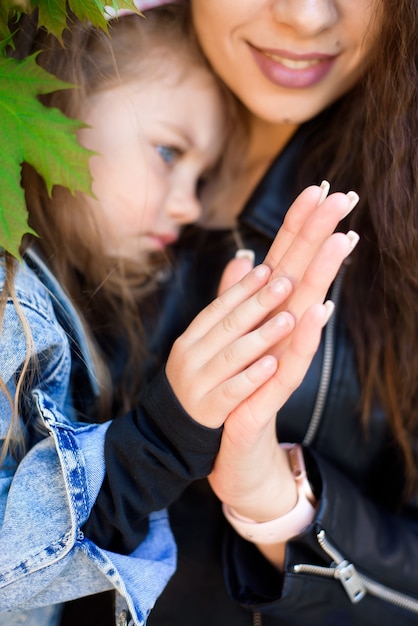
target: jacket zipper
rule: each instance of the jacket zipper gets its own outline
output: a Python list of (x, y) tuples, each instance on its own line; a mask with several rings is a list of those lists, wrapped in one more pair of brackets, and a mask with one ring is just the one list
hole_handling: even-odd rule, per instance
[(317, 535), (318, 541), (321, 547), (328, 556), (333, 560), (329, 567), (302, 564), (294, 565), (292, 570), (296, 573), (305, 573), (332, 578), (339, 580), (343, 586), (349, 598), (352, 603), (358, 603), (368, 594), (402, 608), (418, 614), (418, 600), (383, 585), (358, 572), (353, 564), (348, 562), (330, 543), (326, 537), (325, 531), (321, 530)]
[(261, 612), (257, 611), (254, 611), (253, 614), (253, 626), (262, 626), (262, 616)]
[[(349, 563), (336, 551), (331, 549), (325, 537), (325, 531), (320, 531), (317, 536), (320, 544), (324, 550), (335, 562), (336, 566), (325, 567), (303, 564), (293, 566), (293, 572), (298, 573), (306, 573), (338, 579), (343, 585), (351, 601), (356, 604), (368, 593), (384, 599), (414, 612), (418, 612), (418, 601), (396, 592), (359, 574), (353, 564)], [(336, 315), (334, 314), (328, 323), (325, 332), (324, 354), (320, 380), (315, 404), (309, 424), (302, 443), (305, 447), (311, 444), (315, 437), (319, 427), (330, 383), (334, 356)], [(336, 310), (340, 299), (345, 270), (344, 265), (334, 282), (330, 296), (335, 305)], [(256, 610), (253, 614), (253, 626), (262, 626), (262, 614)]]
[[(302, 442), (303, 445), (308, 446), (312, 443), (318, 430), (322, 415), (330, 383), (334, 356), (335, 339), (336, 312), (326, 325), (325, 333), (324, 354), (321, 375), (315, 404), (307, 431)], [(336, 310), (341, 294), (344, 273), (344, 266), (334, 281), (330, 298), (334, 302)]]
[[(314, 408), (307, 431), (303, 440), (303, 445), (310, 445), (315, 436), (319, 426), (329, 387), (331, 376), (334, 354), (334, 341), (335, 333), (336, 315), (334, 314), (328, 323), (325, 332), (324, 356), (319, 386)], [(344, 267), (337, 276), (332, 287), (331, 296), (336, 309), (340, 298), (343, 280)], [(262, 613), (256, 610), (253, 614), (253, 626), (262, 626)], [(322, 575), (332, 576), (334, 574), (329, 572), (329, 568), (319, 568)], [(313, 567), (314, 573), (318, 573), (313, 566), (305, 565), (295, 566), (295, 572), (297, 567), (308, 568), (310, 573)]]

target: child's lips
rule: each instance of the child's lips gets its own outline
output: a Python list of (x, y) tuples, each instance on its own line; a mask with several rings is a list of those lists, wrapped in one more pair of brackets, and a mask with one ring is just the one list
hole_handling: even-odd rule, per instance
[(178, 238), (178, 234), (172, 233), (149, 233), (148, 236), (149, 241), (151, 242), (156, 249), (163, 249), (169, 245), (174, 243)]

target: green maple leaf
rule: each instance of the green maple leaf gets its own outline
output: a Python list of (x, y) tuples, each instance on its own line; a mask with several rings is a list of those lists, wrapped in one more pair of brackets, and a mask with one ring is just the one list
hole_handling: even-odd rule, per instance
[(105, 18), (105, 7), (109, 6), (115, 13), (119, 9), (129, 9), (138, 13), (133, 0), (67, 0), (40, 0), (0, 0), (0, 177), (0, 246), (18, 257), (21, 240), (25, 233), (32, 232), (27, 223), (27, 215), (24, 194), (20, 184), (22, 163), (26, 162), (32, 165), (44, 179), (49, 193), (56, 184), (68, 187), (74, 194), (75, 190), (90, 193), (92, 183), (87, 161), (92, 153), (78, 145), (76, 131), (83, 126), (81, 122), (69, 119), (56, 109), (44, 107), (36, 96), (71, 87), (41, 69), (36, 63), (34, 55), (22, 61), (7, 57), (6, 52), (7, 45), (13, 46), (9, 26), (17, 23), (20, 13), (32, 13), (36, 8), (39, 27), (43, 26), (61, 41), (63, 31), (68, 25), (68, 8), (80, 20), (107, 31), (108, 24)]
[[(74, 15), (80, 20), (85, 23), (90, 23), (93, 27), (97, 27), (107, 31), (108, 23), (105, 17), (105, 6), (109, 6), (113, 8), (115, 12), (119, 9), (123, 8), (132, 10), (139, 13), (134, 4), (133, 0), (68, 0), (68, 6)], [(61, 41), (63, 31), (67, 26), (67, 5), (65, 0), (31, 0), (31, 6), (38, 9), (38, 20), (39, 26), (44, 26)]]
[(13, 18), (17, 18), (21, 12), (29, 10), (29, 0), (0, 0), (0, 40), (7, 40), (10, 38), (9, 19), (11, 19), (13, 25)]
[(1, 175), (0, 194), (0, 245), (19, 258), (18, 251), (22, 236), (28, 232), (32, 232), (27, 223), (27, 214), (23, 189), (20, 186), (22, 161), (31, 164), (44, 179), (49, 193), (55, 184), (66, 186), (74, 193), (75, 189), (90, 194), (91, 180), (88, 165), (88, 160), (91, 152), (81, 147), (77, 141), (76, 132), (83, 124), (68, 118), (56, 109), (44, 107), (37, 99), (37, 95), (49, 93), (55, 90), (72, 87), (46, 72), (36, 64), (35, 56), (31, 56), (22, 61), (6, 57), (0, 47), (0, 89), (0, 171)]

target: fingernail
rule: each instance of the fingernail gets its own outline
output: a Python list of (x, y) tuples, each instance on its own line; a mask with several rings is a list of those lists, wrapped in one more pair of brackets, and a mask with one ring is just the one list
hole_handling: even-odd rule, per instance
[(240, 259), (238, 258), (243, 258), (247, 259), (251, 261), (252, 265), (254, 265), (255, 258), (255, 254), (253, 250), (249, 249), (242, 248), (237, 250), (235, 254), (235, 258)]
[(289, 312), (284, 311), (279, 313), (272, 319), (272, 322), (275, 328), (281, 328), (283, 329), (288, 328), (294, 323), (293, 318)]
[(322, 203), (324, 201), (328, 194), (330, 189), (330, 185), (328, 181), (324, 180), (321, 183), (320, 187), (321, 191), (321, 195), (319, 200), (318, 205)]
[(282, 295), (287, 293), (291, 291), (291, 284), (288, 278), (280, 277), (270, 281), (268, 285), (269, 288), (273, 293)]
[(335, 305), (333, 301), (329, 300), (324, 303), (325, 313), (324, 327), (327, 324), (333, 313), (335, 309)]
[(270, 275), (271, 271), (269, 267), (265, 265), (262, 264), (257, 266), (252, 270), (254, 274), (254, 276), (260, 279), (264, 279)]
[(355, 231), (351, 230), (346, 233), (347, 238), (349, 239), (350, 245), (349, 254), (353, 251), (356, 246), (357, 245), (360, 238), (358, 234)]
[(356, 192), (352, 191), (349, 191), (346, 195), (349, 200), (349, 204), (346, 212), (344, 217), (349, 214), (359, 201), (359, 196)]
[(268, 371), (273, 371), (277, 369), (278, 364), (277, 360), (274, 356), (270, 355), (266, 355), (260, 359), (259, 364), (262, 368)]

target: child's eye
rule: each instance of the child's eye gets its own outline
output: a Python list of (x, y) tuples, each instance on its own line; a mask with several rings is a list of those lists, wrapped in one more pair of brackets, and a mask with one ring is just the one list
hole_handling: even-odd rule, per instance
[(156, 145), (156, 149), (159, 154), (164, 162), (168, 165), (173, 165), (178, 158), (181, 154), (181, 151), (179, 149), (172, 146), (162, 145)]

